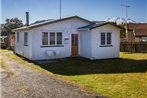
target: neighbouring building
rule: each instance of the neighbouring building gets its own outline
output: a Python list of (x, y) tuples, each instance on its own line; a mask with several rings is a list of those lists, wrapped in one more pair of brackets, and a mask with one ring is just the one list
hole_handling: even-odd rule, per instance
[(13, 50), (14, 49), (15, 39), (15, 33), (14, 32), (8, 33), (4, 32), (3, 34), (1, 30), (4, 28), (4, 24), (0, 24), (0, 32), (1, 32), (0, 36), (0, 40), (1, 48), (12, 49)]
[(128, 37), (127, 41), (130, 42), (147, 42), (147, 23), (129, 23), (128, 26)]
[(6, 49), (8, 46), (8, 36), (6, 36), (0, 35), (0, 44), (2, 49)]

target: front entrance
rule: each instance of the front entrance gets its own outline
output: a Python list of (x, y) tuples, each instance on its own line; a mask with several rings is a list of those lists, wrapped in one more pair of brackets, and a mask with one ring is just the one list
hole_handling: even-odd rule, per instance
[(72, 53), (72, 57), (74, 57), (78, 56), (78, 34), (72, 34), (72, 48), (71, 53), (72, 51), (71, 55)]

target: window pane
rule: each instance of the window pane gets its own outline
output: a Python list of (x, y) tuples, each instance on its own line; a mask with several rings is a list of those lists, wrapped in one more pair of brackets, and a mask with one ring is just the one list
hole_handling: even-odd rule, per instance
[(17, 42), (19, 42), (19, 32), (17, 32)]
[(42, 38), (42, 45), (48, 45), (48, 32), (43, 32), (42, 35), (43, 33)]
[(72, 36), (72, 46), (75, 46), (75, 38), (73, 33)]
[(50, 45), (55, 45), (55, 32), (50, 32)]
[(101, 33), (101, 45), (105, 45), (105, 33)]
[(24, 34), (24, 45), (28, 45), (28, 33), (26, 31)]
[(57, 32), (57, 45), (62, 45), (62, 32)]
[(107, 33), (107, 44), (111, 44), (111, 33)]

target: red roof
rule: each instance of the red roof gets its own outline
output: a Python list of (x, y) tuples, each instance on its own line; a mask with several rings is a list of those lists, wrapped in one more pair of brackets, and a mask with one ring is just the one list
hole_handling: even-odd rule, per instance
[(131, 23), (129, 24), (128, 25), (128, 30), (135, 31), (135, 36), (147, 36), (147, 23)]

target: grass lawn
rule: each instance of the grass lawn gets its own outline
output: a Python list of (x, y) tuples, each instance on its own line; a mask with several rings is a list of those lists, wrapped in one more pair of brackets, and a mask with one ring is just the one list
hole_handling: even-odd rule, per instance
[(70, 59), (51, 64), (47, 64), (41, 65), (41, 67), (63, 78), (79, 85), (88, 90), (91, 90), (102, 95), (114, 98), (145, 98), (147, 95), (147, 54), (137, 53), (132, 53), (134, 54), (128, 53), (121, 53), (120, 55), (120, 59), (101, 60), (93, 61), (89, 61), (82, 59)]
[(5, 49), (0, 49), (0, 53), (6, 52), (10, 51)]
[(1, 70), (5, 70), (5, 73), (6, 71), (8, 75), (6, 76), (9, 77), (13, 75), (13, 73), (8, 66), (7, 62), (6, 61), (7, 57), (2, 55), (2, 53), (9, 52), (7, 51), (11, 52), (8, 50), (6, 50), (0, 49), (0, 70), (3, 69)]
[(5, 62), (3, 57), (1, 53), (7, 52), (9, 50), (6, 50), (0, 49), (0, 67), (5, 68), (6, 66), (6, 62)]
[[(147, 94), (147, 53), (120, 53), (120, 59), (99, 60), (94, 61), (86, 60), (81, 58), (65, 59), (60, 60), (57, 62), (48, 64), (44, 64), (37, 66), (31, 63), (31, 67), (39, 69), (39, 70), (47, 72), (52, 73), (58, 77), (62, 78), (70, 82), (78, 85), (89, 91), (92, 91), (99, 94), (113, 98), (146, 98)], [(13, 54), (10, 54), (9, 57), (13, 58), (19, 62), (24, 64), (25, 65), (29, 65), (27, 61), (25, 61), (21, 58)]]

